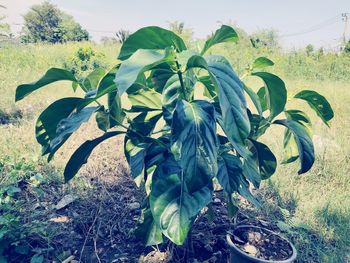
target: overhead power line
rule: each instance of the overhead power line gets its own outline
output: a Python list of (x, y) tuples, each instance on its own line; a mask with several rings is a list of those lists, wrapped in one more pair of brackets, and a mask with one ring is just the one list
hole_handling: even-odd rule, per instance
[(320, 30), (321, 29), (327, 27), (336, 23), (340, 22), (341, 14), (337, 14), (337, 15), (330, 18), (318, 24), (311, 27), (298, 32), (293, 33), (289, 34), (282, 35), (280, 36), (281, 38), (286, 37), (296, 36), (305, 34)]

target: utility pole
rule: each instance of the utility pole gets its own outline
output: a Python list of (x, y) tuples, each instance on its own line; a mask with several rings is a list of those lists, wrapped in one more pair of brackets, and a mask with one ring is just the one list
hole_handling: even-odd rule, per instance
[(343, 43), (345, 47), (347, 41), (346, 36), (348, 26), (348, 22), (349, 18), (348, 16), (350, 13), (342, 13), (342, 20), (344, 23), (343, 39)]

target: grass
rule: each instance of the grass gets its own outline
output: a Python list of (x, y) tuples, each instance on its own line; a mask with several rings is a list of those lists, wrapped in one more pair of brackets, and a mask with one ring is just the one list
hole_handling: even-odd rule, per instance
[[(317, 154), (315, 165), (310, 172), (304, 175), (297, 175), (297, 164), (285, 166), (279, 165), (277, 172), (272, 179), (265, 182), (261, 195), (266, 201), (262, 212), (274, 222), (284, 222), (284, 232), (293, 240), (299, 252), (298, 262), (349, 262), (350, 258), (350, 156), (349, 104), (350, 96), (350, 56), (343, 56), (332, 54), (315, 54), (308, 56), (301, 51), (284, 54), (277, 50), (273, 51), (266, 49), (248, 49), (244, 42), (233, 47), (227, 44), (218, 48), (219, 52), (228, 56), (239, 74), (256, 57), (264, 55), (272, 59), (276, 64), (272, 70), (286, 80), (287, 86), (292, 93), (304, 88), (314, 89), (328, 98), (336, 114), (329, 128), (319, 121), (314, 122), (314, 136)], [(10, 46), (0, 49), (0, 114), (10, 120), (6, 125), (0, 125), (0, 189), (10, 186), (19, 187), (19, 182), (28, 181), (36, 174), (41, 174), (46, 180), (35, 189), (48, 189), (51, 184), (55, 186), (52, 194), (57, 197), (70, 192), (86, 197), (96, 195), (91, 179), (107, 166), (112, 167), (107, 156), (114, 156), (114, 160), (122, 159), (121, 147), (115, 147), (116, 141), (110, 140), (102, 150), (94, 152), (83, 172), (84, 176), (78, 177), (72, 184), (62, 185), (62, 168), (73, 150), (84, 140), (95, 137), (97, 133), (90, 124), (83, 125), (79, 133), (70, 139), (71, 144), (63, 147), (51, 164), (47, 165), (40, 156), (40, 148), (34, 137), (35, 116), (46, 106), (57, 98), (73, 95), (70, 85), (62, 82), (31, 95), (25, 101), (14, 104), (15, 87), (20, 84), (36, 80), (50, 67), (62, 67), (65, 61), (70, 58), (76, 49), (83, 45), (91, 45), (96, 50), (104, 54), (104, 64), (111, 65), (115, 62), (118, 46), (108, 45), (96, 45), (89, 43), (70, 43), (61, 45), (44, 45)], [(9, 201), (16, 203), (17, 213), (12, 208), (11, 213), (27, 218), (29, 235), (43, 231), (40, 240), (55, 239), (48, 233), (43, 233), (51, 229), (43, 227), (38, 232), (34, 223), (37, 219), (24, 210), (29, 209), (25, 198), (20, 195)], [(262, 139), (274, 149), (281, 149), (283, 128), (276, 127), (272, 136), (266, 136)], [(298, 105), (302, 106), (312, 117), (316, 117), (301, 101), (289, 100), (288, 108)], [(260, 83), (250, 79), (251, 86), (259, 88)], [(32, 191), (34, 197), (40, 199), (37, 193)], [(15, 115), (20, 110), (21, 116)]]

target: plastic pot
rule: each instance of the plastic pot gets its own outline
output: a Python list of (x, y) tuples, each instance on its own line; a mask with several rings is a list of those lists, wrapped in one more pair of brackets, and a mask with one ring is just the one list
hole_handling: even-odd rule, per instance
[(230, 258), (229, 262), (232, 263), (262, 263), (266, 262), (281, 263), (290, 263), (294, 262), (297, 256), (297, 253), (295, 248), (292, 243), (291, 243), (280, 235), (279, 234), (269, 230), (268, 229), (255, 226), (247, 225), (241, 225), (236, 227), (235, 231), (246, 228), (249, 229), (260, 229), (264, 232), (270, 233), (271, 234), (276, 235), (280, 238), (288, 242), (289, 245), (292, 250), (292, 254), (289, 259), (277, 261), (271, 260), (267, 260), (259, 259), (251, 255), (250, 255), (243, 251), (232, 242), (231, 235), (227, 233), (227, 241), (230, 251)]

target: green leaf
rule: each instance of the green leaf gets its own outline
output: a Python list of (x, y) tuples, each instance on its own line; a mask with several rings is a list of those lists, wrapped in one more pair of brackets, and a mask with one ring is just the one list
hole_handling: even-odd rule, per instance
[(287, 119), (295, 121), (304, 126), (308, 132), (311, 138), (312, 132), (312, 126), (310, 118), (302, 111), (298, 110), (286, 110), (285, 112)]
[(91, 115), (99, 109), (99, 107), (87, 107), (89, 108), (85, 108), (80, 111), (72, 113), (69, 117), (63, 119), (58, 123), (56, 131), (56, 137), (51, 141), (50, 146), (50, 153), (48, 159), (50, 161), (54, 155), (57, 150), (61, 147), (70, 136), (73, 133), (81, 126), (81, 124), (88, 121)]
[(36, 131), (36, 138), (38, 142), (42, 145), (42, 155), (49, 153), (50, 149), (50, 144), (55, 137), (57, 136), (56, 131), (59, 122), (63, 119), (67, 118), (76, 108), (84, 99), (72, 97), (67, 97), (69, 98), (64, 98), (56, 101), (50, 105), (41, 113), (36, 122), (35, 133)]
[(132, 105), (132, 110), (144, 110), (148, 111), (157, 110), (161, 110), (162, 108), (162, 104), (161, 100), (162, 98), (161, 94), (153, 90), (139, 90), (138, 92), (131, 94), (127, 95)]
[(245, 140), (250, 134), (250, 123), (247, 112), (247, 107), (242, 83), (232, 69), (225, 62), (218, 62), (209, 60), (208, 65), (208, 69), (212, 76), (215, 84), (217, 87), (221, 111), (222, 113), (222, 120), (221, 125), (226, 135), (235, 148), (244, 158), (246, 155), (244, 148)]
[(322, 120), (328, 127), (329, 125), (329, 121), (334, 117), (334, 113), (331, 106), (325, 97), (321, 95), (315, 91), (309, 90), (303, 90), (295, 95), (294, 98), (305, 100), (309, 105), (316, 113)]
[(292, 132), (288, 129), (287, 128), (284, 134), (283, 147), (283, 159), (281, 163), (284, 164), (292, 163), (292, 162), (296, 161), (299, 157), (298, 145), (296, 141), (295, 137)]
[(261, 70), (274, 65), (273, 61), (272, 61), (269, 59), (265, 57), (260, 57), (256, 59), (253, 64), (252, 67), (253, 70)]
[(237, 192), (246, 199), (254, 205), (259, 206), (259, 203), (251, 193), (249, 189), (249, 183), (243, 175), (242, 164), (238, 157), (228, 153), (223, 153), (219, 158), (219, 168), (217, 176), (219, 182), (226, 192), (231, 196), (232, 193)]
[[(281, 164), (285, 164), (293, 162), (297, 160), (299, 156), (298, 147), (297, 143), (294, 136), (291, 131), (287, 129), (285, 132), (283, 146), (284, 144), (284, 152), (283, 154), (284, 158)], [(312, 136), (312, 131), (311, 122), (308, 116), (303, 112), (299, 110), (287, 110), (285, 112), (287, 119), (292, 120), (304, 126), (310, 137)]]
[(97, 68), (88, 75), (83, 81), (83, 85), (85, 89), (85, 91), (90, 91), (98, 88), (100, 81), (102, 80), (106, 73), (104, 69), (102, 68)]
[(129, 166), (130, 166), (131, 174), (134, 179), (137, 186), (140, 187), (141, 184), (144, 180), (145, 158), (146, 152), (149, 145), (148, 143), (135, 143), (130, 139), (126, 139), (125, 146), (125, 153)]
[(264, 81), (265, 85), (265, 91), (267, 100), (267, 104), (270, 111), (269, 121), (270, 119), (270, 121), (279, 114), (284, 111), (287, 99), (287, 93), (284, 82), (277, 76), (270, 73), (264, 72), (256, 72), (251, 74), (254, 76), (258, 76), (259, 77)]
[(113, 91), (108, 93), (108, 108), (109, 112), (108, 112), (110, 127), (111, 128), (124, 122), (123, 121), (126, 115), (122, 108), (121, 101), (121, 99), (117, 91)]
[(198, 81), (203, 84), (205, 88), (204, 93), (203, 95), (211, 99), (213, 98), (216, 99), (217, 97), (217, 92), (215, 86), (212, 81), (212, 80), (210, 76), (202, 76), (198, 78)]
[(254, 155), (258, 162), (260, 174), (262, 179), (265, 180), (272, 176), (275, 173), (277, 165), (277, 161), (276, 158), (272, 152), (268, 147), (268, 146), (262, 143), (255, 140), (251, 140), (252, 143), (255, 149)]
[(143, 242), (146, 246), (151, 246), (159, 244), (164, 242), (164, 240), (162, 232), (160, 228), (157, 224), (154, 219), (151, 211), (150, 208), (147, 208), (142, 210), (141, 218), (141, 222), (139, 223), (135, 232), (135, 233)]
[(83, 143), (73, 154), (70, 158), (65, 168), (64, 173), (65, 182), (67, 182), (73, 178), (78, 172), (82, 166), (86, 163), (89, 157), (96, 146), (101, 143), (105, 140), (117, 135), (119, 135), (124, 133), (126, 132), (118, 131), (111, 131), (113, 132), (108, 132), (101, 136), (93, 140), (89, 140)]
[(173, 117), (172, 126), (172, 144), (171, 149), (176, 159), (179, 163), (183, 170), (184, 176), (189, 192), (193, 192), (206, 186), (217, 173), (217, 155), (216, 132), (216, 124), (214, 116), (214, 107), (209, 102), (203, 101), (193, 101), (191, 104), (181, 99), (177, 104)]
[(201, 56), (202, 55), (211, 47), (217, 44), (227, 42), (237, 42), (238, 38), (238, 36), (234, 29), (231, 27), (226, 25), (222, 25), (220, 29), (219, 29), (206, 41), (204, 46), (201, 52)]
[(185, 181), (182, 177), (181, 167), (178, 164), (171, 156), (167, 160), (157, 167), (153, 175), (152, 186), (150, 197), (150, 206), (154, 219), (164, 235), (177, 245), (181, 245), (183, 244), (192, 225), (197, 215), (202, 208), (210, 202), (212, 194), (212, 187), (206, 186), (193, 192), (189, 192)]
[(160, 64), (170, 59), (171, 59), (171, 55), (165, 54), (164, 52), (152, 50), (140, 49), (134, 53), (129, 59), (124, 61), (121, 65), (115, 76), (115, 82), (117, 86), (119, 95), (121, 95), (141, 77), (145, 71), (147, 71)]
[(268, 110), (267, 100), (266, 93), (266, 89), (265, 87), (261, 87), (258, 91), (257, 94), (259, 98), (260, 103), (262, 111), (262, 112), (266, 112), (264, 111)]
[(42, 87), (57, 81), (66, 80), (70, 81), (77, 82), (77, 81), (73, 74), (70, 72), (66, 70), (57, 68), (52, 68), (47, 71), (43, 77), (42, 77), (37, 81), (32, 83), (19, 85), (16, 90), (15, 100), (16, 102), (22, 99), (34, 91), (41, 88)]
[(262, 116), (262, 112), (263, 112), (259, 96), (249, 87), (244, 84), (243, 83), (243, 87), (245, 91), (249, 96), (251, 99), (257, 110), (259, 115)]
[[(183, 99), (183, 95), (181, 94), (181, 90), (182, 90), (180, 81), (178, 76), (174, 74), (167, 82), (164, 87), (162, 99), (163, 111), (165, 121), (170, 125), (171, 125), (173, 114), (177, 103), (179, 99), (179, 98)], [(187, 76), (187, 74), (183, 74), (185, 75), (182, 75), (183, 79), (183, 83), (188, 87), (193, 87), (195, 83), (194, 83), (193, 79)]]
[(142, 112), (137, 116), (130, 121), (130, 126), (131, 128), (144, 136), (148, 136), (152, 133), (155, 128), (157, 123), (160, 119), (162, 116), (162, 111), (157, 110), (159, 111), (146, 111)]
[(219, 157), (217, 178), (220, 184), (227, 193), (230, 194), (237, 192), (240, 186), (240, 182), (243, 178), (242, 177), (242, 164), (239, 158), (239, 157), (236, 156), (228, 153), (224, 153)]
[(104, 109), (104, 107), (102, 107), (96, 114), (96, 121), (99, 129), (100, 129), (105, 132), (110, 128), (109, 115)]
[(170, 47), (174, 47), (178, 52), (180, 52), (186, 49), (186, 45), (180, 37), (171, 31), (155, 26), (151, 26), (142, 28), (137, 31), (129, 36), (122, 46), (118, 59), (125, 60), (132, 56), (136, 51), (140, 49), (144, 49), (163, 50)]
[(301, 165), (301, 169), (298, 172), (298, 174), (307, 173), (305, 172), (309, 171), (312, 166), (314, 162), (314, 147), (311, 139), (307, 131), (304, 127), (304, 126), (292, 120), (286, 120), (277, 120), (273, 123), (277, 124), (282, 125), (288, 128), (293, 134), (297, 143)]
[(243, 175), (253, 184), (255, 188), (259, 188), (260, 186), (261, 180), (261, 176), (259, 170), (258, 164), (254, 158), (253, 154), (250, 151), (248, 156), (243, 159)]
[(170, 78), (175, 74), (171, 67), (172, 66), (167, 63), (163, 63), (153, 68), (148, 79), (149, 86), (155, 89), (157, 92), (162, 93), (163, 90), (165, 85)]

